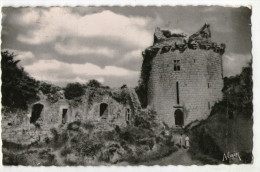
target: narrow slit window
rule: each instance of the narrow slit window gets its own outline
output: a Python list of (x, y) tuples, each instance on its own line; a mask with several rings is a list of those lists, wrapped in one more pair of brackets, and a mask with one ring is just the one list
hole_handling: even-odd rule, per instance
[(177, 104), (179, 104), (179, 84), (180, 83), (176, 82), (176, 88), (177, 100)]
[(210, 84), (208, 82), (208, 88), (210, 88)]
[(174, 71), (180, 71), (180, 60), (174, 60)]
[(210, 102), (208, 102), (208, 109), (210, 109)]
[(130, 121), (130, 109), (128, 107), (126, 110), (126, 121)]

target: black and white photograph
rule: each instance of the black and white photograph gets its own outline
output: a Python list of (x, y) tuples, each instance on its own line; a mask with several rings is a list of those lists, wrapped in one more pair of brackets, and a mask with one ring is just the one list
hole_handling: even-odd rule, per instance
[(1, 88), (1, 120), (2, 162), (3, 166), (152, 166), (182, 165), (187, 166), (195, 165), (199, 166), (212, 165), (253, 164), (253, 127), (254, 119), (252, 66), (254, 59), (252, 55), (251, 26), (252, 7), (248, 6), (169, 6), (83, 6), (71, 7), (67, 6), (37, 7), (2, 7), (1, 58), (2, 83)]

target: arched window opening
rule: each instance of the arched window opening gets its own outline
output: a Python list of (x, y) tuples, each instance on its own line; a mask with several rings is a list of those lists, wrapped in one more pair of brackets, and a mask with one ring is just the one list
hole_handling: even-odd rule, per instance
[(37, 104), (33, 105), (32, 109), (32, 113), (30, 119), (30, 123), (35, 123), (40, 117), (44, 106), (41, 104)]
[(174, 114), (175, 120), (175, 125), (178, 126), (183, 126), (184, 122), (184, 117), (183, 112), (179, 109), (177, 109)]
[(101, 103), (100, 106), (100, 117), (106, 117), (108, 114), (108, 104), (104, 103)]

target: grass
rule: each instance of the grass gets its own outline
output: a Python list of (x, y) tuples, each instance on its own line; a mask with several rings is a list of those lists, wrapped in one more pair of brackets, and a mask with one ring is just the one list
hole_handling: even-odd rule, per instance
[(136, 156), (137, 155), (129, 154), (129, 155), (125, 157), (124, 161), (126, 161), (130, 163), (131, 164), (137, 164), (142, 162), (146, 162), (159, 159), (164, 157), (168, 156), (174, 152), (175, 152), (179, 149), (177, 147), (161, 146), (160, 146), (158, 150), (156, 152), (152, 152), (148, 154), (140, 154)]

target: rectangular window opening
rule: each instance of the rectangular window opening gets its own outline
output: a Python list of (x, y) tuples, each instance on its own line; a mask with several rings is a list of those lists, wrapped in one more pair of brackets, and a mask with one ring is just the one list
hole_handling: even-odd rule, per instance
[(174, 60), (174, 71), (180, 71), (180, 60)]
[(179, 104), (179, 84), (180, 83), (176, 82), (176, 86), (177, 100), (177, 104)]
[(210, 109), (210, 102), (208, 102), (208, 109)]
[(62, 109), (62, 124), (63, 124), (67, 123), (68, 113), (67, 115), (68, 109)]

